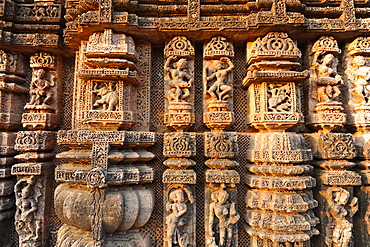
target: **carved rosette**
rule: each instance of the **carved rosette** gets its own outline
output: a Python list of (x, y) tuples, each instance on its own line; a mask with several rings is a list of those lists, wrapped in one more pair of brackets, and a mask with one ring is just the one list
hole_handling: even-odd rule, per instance
[(116, 34), (110, 29), (105, 29), (104, 33), (95, 33), (90, 36), (88, 41), (83, 41), (81, 44), (76, 72), (77, 81), (76, 82), (77, 93), (74, 100), (77, 108), (75, 118), (75, 123), (76, 128), (85, 129), (92, 129), (96, 128), (103, 129), (115, 130), (123, 128), (127, 129), (133, 126), (136, 121), (136, 114), (137, 88), (139, 84), (138, 66), (136, 66), (137, 58), (134, 39), (124, 34)]
[(316, 184), (315, 179), (308, 175), (314, 168), (306, 163), (312, 159), (312, 152), (305, 144), (305, 140), (302, 135), (292, 132), (285, 132), (285, 130), (303, 121), (303, 115), (301, 111), (301, 91), (300, 82), (307, 77), (308, 71), (299, 72), (295, 70), (301, 65), (298, 61), (301, 56), (301, 52), (286, 33), (269, 33), (263, 39), (259, 38), (253, 43), (248, 44), (248, 73), (243, 82), (243, 87), (248, 88), (249, 100), (249, 114), (248, 123), (262, 132), (250, 135), (250, 145), (247, 151), (247, 158), (254, 163), (246, 166), (250, 172), (246, 177), (246, 183), (251, 188), (246, 195), (247, 212), (245, 217), (248, 224), (247, 232), (252, 238), (252, 246), (262, 247), (267, 246), (309, 246), (311, 236), (318, 234), (318, 230), (314, 227), (319, 223), (312, 210), (317, 206), (317, 202), (313, 197), (312, 189)]
[(32, 69), (32, 77), (29, 90), (30, 98), (29, 102), (25, 105), (24, 109), (30, 111), (27, 113), (23, 113), (22, 120), (23, 127), (31, 129), (51, 130), (56, 128), (58, 126), (59, 120), (60, 97), (58, 97), (61, 89), (60, 80), (60, 72), (61, 66), (58, 66), (58, 58), (50, 53), (40, 52), (30, 57), (30, 66)]
[(323, 36), (313, 44), (311, 51), (311, 63), (309, 83), (309, 112), (307, 122), (317, 128), (328, 132), (338, 127), (341, 127), (346, 121), (346, 114), (342, 112), (344, 111), (342, 100), (340, 86), (343, 82), (342, 77), (337, 73), (338, 61), (338, 56), (341, 52), (335, 39), (331, 36)]
[(195, 53), (193, 47), (186, 37), (182, 36), (176, 36), (167, 44), (164, 50), (165, 59), (166, 59), (164, 67), (165, 75), (164, 92), (165, 90), (165, 112), (164, 121), (166, 125), (176, 130), (185, 130), (191, 127), (195, 120), (194, 109), (194, 97), (195, 93), (194, 76), (194, 57)]

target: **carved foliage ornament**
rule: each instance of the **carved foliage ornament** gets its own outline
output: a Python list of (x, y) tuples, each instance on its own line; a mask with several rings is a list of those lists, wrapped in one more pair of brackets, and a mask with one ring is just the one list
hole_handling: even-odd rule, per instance
[(369, 55), (370, 53), (370, 37), (358, 37), (349, 45), (348, 49), (350, 54), (353, 55)]

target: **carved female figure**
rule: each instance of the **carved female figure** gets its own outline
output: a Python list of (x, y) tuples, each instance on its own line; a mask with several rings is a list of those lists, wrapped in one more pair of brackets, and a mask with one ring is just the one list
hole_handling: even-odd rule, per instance
[(329, 207), (329, 212), (334, 221), (334, 226), (331, 242), (333, 243), (327, 242), (325, 243), (329, 246), (338, 247), (349, 247), (352, 241), (352, 231), (353, 225), (348, 219), (348, 217), (352, 217), (358, 210), (358, 199), (354, 196), (349, 203), (350, 193), (346, 190), (342, 188), (333, 188), (330, 192), (329, 201), (328, 199)]
[(39, 233), (40, 227), (39, 222), (36, 218), (35, 215), (39, 208), (38, 206), (37, 199), (42, 194), (35, 192), (36, 185), (36, 181), (34, 181), (34, 177), (27, 179), (23, 179), (19, 180), (15, 186), (16, 198), (16, 204), (17, 208), (15, 218), (16, 222), (15, 223), (18, 233), (23, 241), (35, 240), (35, 241), (39, 239)]
[[(209, 230), (210, 238), (208, 241), (209, 246), (214, 247), (230, 247), (232, 243), (234, 225), (236, 224), (240, 217), (240, 215), (236, 212), (235, 203), (228, 203), (229, 195), (227, 191), (222, 189), (212, 193), (211, 196), (212, 202), (209, 207)], [(218, 232), (218, 236), (216, 236), (216, 232)]]
[(350, 90), (354, 94), (355, 98), (355, 101), (359, 104), (365, 104), (370, 103), (370, 87), (369, 83), (370, 75), (370, 67), (366, 66), (365, 67), (366, 61), (366, 59), (362, 56), (356, 56), (353, 60), (353, 66), (355, 67), (354, 76), (354, 88)]
[[(169, 200), (166, 205), (166, 211), (171, 212), (166, 218), (166, 222), (167, 230), (165, 240), (168, 244), (167, 246), (171, 247), (175, 244), (181, 247), (187, 247), (188, 243), (187, 234), (180, 231), (179, 227), (184, 226), (185, 224), (185, 219), (181, 217), (188, 211), (187, 202), (188, 200), (191, 204), (195, 203), (193, 197), (189, 189), (185, 187), (173, 190), (169, 193), (168, 200)], [(188, 199), (185, 198), (185, 192), (187, 195)]]
[[(205, 72), (206, 80), (207, 82), (216, 79), (216, 80), (207, 91), (207, 94), (209, 94), (211, 98), (211, 100), (218, 100), (222, 101), (226, 100), (230, 97), (229, 93), (233, 90), (232, 86), (227, 83), (227, 78), (229, 73), (234, 69), (234, 65), (228, 57), (223, 57), (219, 60), (216, 60), (212, 63), (214, 63), (214, 67), (216, 71), (209, 76), (207, 76), (208, 72), (208, 67), (205, 67)], [(227, 63), (228, 67), (224, 69), (222, 63)]]
[(170, 63), (178, 59), (177, 56), (170, 56), (165, 63), (164, 70), (169, 73), (171, 79), (169, 82), (170, 89), (167, 93), (167, 97), (169, 101), (182, 102), (186, 102), (186, 100), (190, 95), (190, 88), (192, 87), (193, 79), (191, 75), (187, 71), (188, 63), (186, 58), (182, 58), (177, 61), (174, 65), (175, 69), (170, 67)]
[(332, 53), (325, 54), (321, 60), (321, 62), (318, 62), (318, 57), (324, 54), (321, 52), (316, 52), (313, 57), (312, 68), (316, 71), (317, 79), (317, 85), (319, 86), (318, 91), (318, 98), (320, 102), (328, 102), (336, 99), (341, 93), (340, 89), (339, 89), (338, 85), (343, 83), (341, 76), (337, 72), (337, 63), (336, 59)]
[(51, 77), (51, 81), (49, 83), (49, 81), (45, 79), (46, 73), (47, 72), (43, 69), (35, 69), (33, 73), (33, 76), (30, 87), (30, 93), (31, 97), (30, 102), (26, 105), (49, 105), (51, 102), (53, 98), (53, 91), (50, 90), (50, 88), (55, 86), (55, 77)]
[(103, 110), (109, 111), (113, 111), (113, 108), (117, 105), (119, 101), (119, 97), (115, 90), (114, 91), (112, 83), (108, 86), (109, 85), (105, 84), (104, 83), (102, 87), (98, 89), (98, 83), (96, 83), (94, 87), (93, 93), (97, 94), (100, 98), (101, 99), (97, 99), (93, 105), (94, 107), (98, 107), (99, 105), (103, 105)]

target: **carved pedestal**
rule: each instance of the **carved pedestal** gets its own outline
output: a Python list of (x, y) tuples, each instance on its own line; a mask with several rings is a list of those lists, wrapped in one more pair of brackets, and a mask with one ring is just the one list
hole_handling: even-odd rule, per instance
[(306, 163), (312, 159), (311, 150), (306, 147), (303, 136), (293, 132), (286, 132), (287, 129), (303, 121), (300, 102), (301, 96), (299, 82), (307, 77), (307, 71), (300, 72), (294, 71), (299, 65), (298, 60), (302, 54), (286, 33), (269, 33), (262, 39), (258, 38), (253, 44), (248, 44), (248, 73), (243, 82), (243, 86), (248, 88), (249, 99), (248, 123), (262, 132), (251, 135), (250, 147), (247, 151), (247, 158), (255, 164), (248, 165), (248, 170), (252, 173), (247, 175), (246, 182), (250, 189), (246, 196), (247, 209), (245, 218), (248, 224), (246, 228), (248, 234), (252, 236), (252, 246), (260, 247), (271, 246), (309, 246), (312, 235), (318, 234), (316, 227), (318, 220), (312, 211), (317, 205), (317, 201), (313, 199), (312, 189), (315, 185), (315, 179), (308, 175), (312, 170), (312, 166)]

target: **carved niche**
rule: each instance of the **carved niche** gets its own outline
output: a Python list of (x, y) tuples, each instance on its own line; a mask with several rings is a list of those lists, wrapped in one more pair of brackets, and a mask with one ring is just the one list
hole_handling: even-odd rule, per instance
[(114, 34), (111, 29), (105, 29), (104, 33), (95, 33), (89, 37), (89, 41), (83, 41), (79, 52), (78, 63), (76, 74), (77, 78), (75, 86), (79, 99), (74, 99), (76, 109), (75, 120), (75, 127), (87, 129), (97, 127), (105, 129), (128, 128), (132, 127), (135, 122), (137, 88), (139, 84), (138, 69), (136, 65), (137, 57), (134, 40), (124, 34)]
[(234, 122), (233, 109), (233, 77), (232, 72), (234, 68), (234, 65), (231, 60), (234, 56), (234, 50), (232, 44), (223, 37), (219, 36), (214, 38), (205, 46), (204, 53), (204, 62), (203, 66), (204, 70), (203, 75), (203, 87), (204, 96), (203, 103), (204, 109), (203, 118), (206, 125), (213, 130), (222, 130), (230, 126)]
[(23, 126), (32, 129), (53, 129), (57, 127), (59, 120), (60, 97), (58, 97), (61, 89), (58, 74), (61, 74), (56, 70), (60, 70), (60, 66), (58, 67), (57, 57), (49, 53), (40, 52), (30, 57), (30, 65), (32, 69), (32, 77), (29, 94), (30, 94), (30, 101), (25, 105), (24, 109), (30, 112), (22, 114), (22, 120)]
[(165, 117), (164, 121), (166, 125), (170, 126), (176, 130), (185, 130), (192, 126), (195, 120), (194, 109), (194, 96), (195, 92), (194, 79), (194, 56), (195, 54), (194, 49), (190, 42), (183, 36), (176, 36), (167, 44), (164, 50), (166, 61), (164, 66), (165, 76), (165, 83), (164, 87), (165, 93)]
[(311, 63), (309, 84), (311, 92), (310, 93), (311, 97), (309, 100), (309, 108), (315, 107), (311, 110), (315, 113), (312, 117), (309, 117), (313, 114), (310, 113), (307, 121), (311, 124), (326, 131), (329, 131), (343, 125), (346, 121), (346, 114), (342, 112), (344, 111), (342, 100), (340, 87), (343, 83), (342, 76), (338, 74), (337, 70), (338, 64), (338, 56), (341, 52), (335, 39), (330, 36), (323, 36), (318, 40), (316, 41), (312, 47), (311, 53), (312, 59)]

